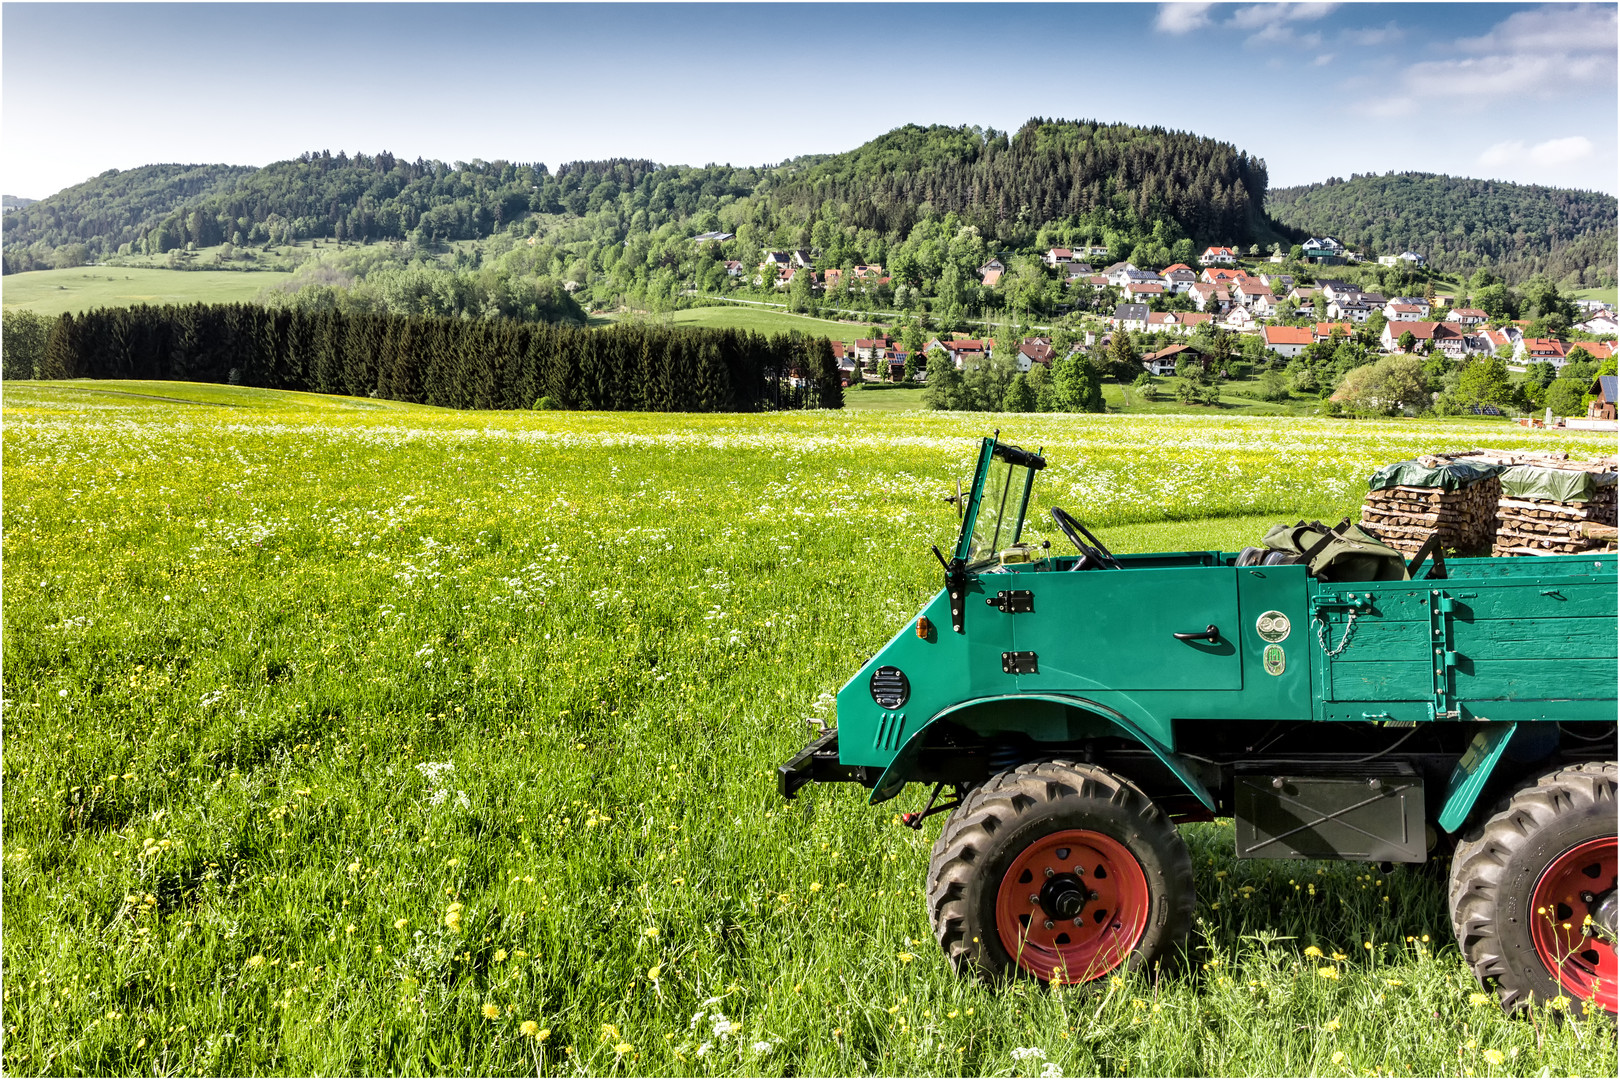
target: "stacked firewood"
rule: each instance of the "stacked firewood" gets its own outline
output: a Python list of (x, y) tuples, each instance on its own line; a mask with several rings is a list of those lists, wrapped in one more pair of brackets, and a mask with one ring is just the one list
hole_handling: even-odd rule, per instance
[[(1404, 554), (1411, 556), (1437, 534), (1445, 551), (1483, 552), (1491, 547), (1497, 523), (1496, 517), (1500, 486), (1493, 472), (1484, 472), (1452, 487), (1397, 485), (1369, 491), (1362, 506), (1361, 525)], [(1466, 455), (1435, 455), (1417, 459), (1417, 464), (1433, 470), (1460, 459)]]
[(1587, 473), (1588, 481), (1572, 485), (1581, 488), (1576, 497), (1554, 500), (1515, 491), (1522, 485), (1516, 481), (1527, 474), (1521, 469), (1510, 470), (1502, 479), (1507, 488), (1499, 500), (1497, 532), (1492, 554), (1501, 556), (1576, 554), (1599, 549), (1613, 550), (1617, 547), (1615, 462), (1609, 461), (1582, 463), (1538, 462), (1528, 468), (1560, 473), (1576, 472)]

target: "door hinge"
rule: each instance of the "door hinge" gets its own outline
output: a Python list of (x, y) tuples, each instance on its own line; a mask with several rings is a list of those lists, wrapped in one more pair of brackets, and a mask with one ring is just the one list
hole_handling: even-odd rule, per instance
[(1038, 673), (1037, 656), (1036, 651), (1014, 651), (1002, 653), (1002, 663), (1004, 673), (1023, 675)]
[(1032, 613), (1034, 610), (1032, 590), (1000, 590), (992, 597), (987, 597), (985, 601), (988, 606), (992, 606), (1005, 613)]

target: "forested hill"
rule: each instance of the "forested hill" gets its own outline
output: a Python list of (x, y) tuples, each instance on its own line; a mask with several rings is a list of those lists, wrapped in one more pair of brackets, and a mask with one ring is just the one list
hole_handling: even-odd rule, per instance
[(219, 166), (161, 166), (107, 173), (6, 216), (4, 259), (7, 272), (63, 263), (64, 248), (82, 244), (89, 258), (127, 252), (158, 255), (188, 245), (271, 244), (323, 236), (344, 240), (419, 239), (432, 242), (481, 238), (541, 216), (588, 218), (592, 235), (607, 227), (623, 238), (672, 223), (736, 231), (747, 222), (766, 235), (821, 223), (902, 241), (916, 221), (952, 215), (1002, 247), (1030, 244), (1043, 224), (1068, 224), (1102, 242), (1106, 235), (1161, 241), (1236, 242), (1271, 238), (1262, 213), (1267, 181), (1264, 163), (1225, 143), (1163, 129), (1034, 119), (1014, 134), (973, 127), (902, 127), (849, 153), (799, 158), (777, 166), (664, 166), (632, 159), (567, 163), (553, 171), (541, 163), (408, 161), (389, 155), (310, 153), (260, 169)]
[(938, 216), (953, 213), (985, 234), (1013, 241), (1032, 236), (1041, 225), (1068, 220), (1127, 218), (1143, 224), (1172, 220), (1184, 235), (1206, 242), (1248, 242), (1271, 234), (1262, 221), (1267, 182), (1266, 165), (1229, 144), (1167, 129), (1032, 119), (1015, 134), (967, 128), (904, 126), (845, 154), (833, 155), (769, 185), (777, 202), (814, 220), (830, 204), (842, 223), (903, 237), (926, 205)]
[(1275, 222), (1300, 234), (1331, 235), (1355, 249), (1371, 254), (1394, 254), (1407, 248), (1427, 256), (1430, 266), (1443, 271), (1487, 267), (1506, 280), (1523, 280), (1542, 272), (1552, 280), (1594, 286), (1616, 283), (1617, 200), (1602, 193), (1420, 173), (1399, 173), (1382, 175), (1352, 175), (1351, 179), (1273, 190), (1265, 206)]
[(259, 170), (246, 166), (157, 164), (124, 171), (113, 169), (42, 200), (18, 200), (25, 203), (4, 216), (4, 235), (6, 252), (36, 244), (51, 248), (84, 243), (90, 255), (112, 253), (120, 245), (145, 234), (166, 216), (235, 188)]

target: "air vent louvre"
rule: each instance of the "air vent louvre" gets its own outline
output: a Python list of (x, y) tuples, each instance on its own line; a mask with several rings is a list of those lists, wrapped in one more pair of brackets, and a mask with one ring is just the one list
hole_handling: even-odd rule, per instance
[(886, 666), (875, 670), (870, 681), (870, 690), (873, 700), (884, 709), (893, 710), (902, 707), (909, 698), (909, 680), (899, 668)]

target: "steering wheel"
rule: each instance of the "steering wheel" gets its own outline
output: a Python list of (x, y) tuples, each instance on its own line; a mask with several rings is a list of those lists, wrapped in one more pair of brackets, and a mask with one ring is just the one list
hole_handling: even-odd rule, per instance
[[(1122, 569), (1122, 565), (1104, 545), (1082, 524), (1059, 506), (1054, 506), (1049, 510), (1055, 522), (1068, 539), (1080, 550), (1081, 556), (1073, 569), (1078, 570), (1088, 569), (1094, 566)], [(1081, 539), (1082, 534), (1091, 544)]]

